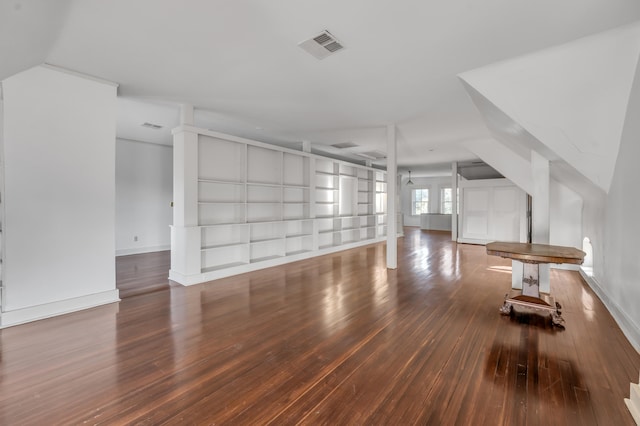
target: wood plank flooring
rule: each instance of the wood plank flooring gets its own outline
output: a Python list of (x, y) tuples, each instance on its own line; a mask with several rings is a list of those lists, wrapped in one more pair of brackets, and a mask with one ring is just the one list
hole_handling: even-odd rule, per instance
[(116, 257), (116, 280), (119, 293), (121, 299), (165, 289), (168, 289), (171, 284), (168, 278), (168, 270), (170, 266), (170, 251), (163, 251), (147, 254), (138, 254)]
[[(173, 286), (126, 298), (119, 303), (2, 330), (0, 334), (0, 425), (107, 424), (202, 424), (453, 425), (632, 425), (633, 421), (623, 402), (631, 382), (637, 381), (640, 356), (630, 345), (600, 301), (575, 272), (552, 270), (552, 290), (563, 306), (566, 330), (554, 329), (547, 317), (521, 313), (506, 318), (497, 311), (510, 286), (510, 261), (486, 255), (484, 247), (451, 243), (448, 234), (405, 228), (406, 236), (399, 240), (399, 269), (385, 269), (385, 244), (373, 245), (191, 287)], [(155, 266), (128, 273), (128, 280), (165, 281), (169, 265), (166, 254), (140, 256)]]

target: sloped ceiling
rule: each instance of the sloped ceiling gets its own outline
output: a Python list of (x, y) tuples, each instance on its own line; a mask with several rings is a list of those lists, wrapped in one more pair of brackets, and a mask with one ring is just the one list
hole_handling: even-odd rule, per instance
[(471, 71), (461, 75), (469, 94), (484, 117), (488, 126), (499, 139), (509, 142), (517, 140), (529, 148), (537, 151), (552, 161), (564, 161), (591, 182), (605, 192), (609, 189), (616, 161), (630, 93), (640, 52), (640, 24), (634, 24), (581, 39), (552, 48)]
[(16, 1), (0, 0), (0, 81), (12, 75), (45, 62), (63, 26), (69, 11), (70, 0), (58, 0), (54, 1), (46, 0)]
[[(386, 150), (384, 126), (393, 122), (398, 125), (400, 166), (431, 165), (478, 158), (462, 145), (490, 134), (456, 77), (461, 72), (580, 38), (640, 19), (640, 3), (635, 0), (581, 0), (522, 2), (506, 0), (427, 2), (416, 1), (396, 2), (377, 0), (338, 1), (280, 0), (210, 1), (196, 0), (78, 0), (69, 2), (45, 0), (2, 0), (0, 55), (0, 79), (42, 61), (117, 82), (124, 107), (118, 122), (118, 136), (170, 144), (170, 129), (177, 124), (178, 103), (192, 103), (198, 111), (196, 125), (280, 145), (295, 145), (306, 139), (318, 147), (350, 141), (367, 150)], [(319, 62), (296, 45), (325, 29), (330, 31), (345, 45), (345, 49)], [(137, 129), (144, 121), (162, 125), (162, 130)]]

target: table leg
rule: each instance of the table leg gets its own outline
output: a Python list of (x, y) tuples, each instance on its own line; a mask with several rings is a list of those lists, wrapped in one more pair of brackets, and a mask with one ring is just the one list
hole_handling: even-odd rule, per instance
[(508, 292), (505, 296), (505, 300), (502, 306), (499, 311), (501, 315), (510, 315), (513, 307), (512, 303), (508, 302), (509, 295)]
[(539, 264), (535, 263), (524, 263), (522, 282), (522, 295), (540, 298), (539, 287)]
[(563, 328), (565, 328), (565, 322), (564, 318), (561, 317), (561, 312), (556, 309), (556, 310), (551, 312), (551, 317), (553, 325)]

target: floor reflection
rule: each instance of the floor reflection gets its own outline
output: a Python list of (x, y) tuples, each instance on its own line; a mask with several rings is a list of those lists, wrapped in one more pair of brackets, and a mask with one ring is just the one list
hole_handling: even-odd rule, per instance
[(484, 379), (495, 386), (506, 387), (515, 394), (515, 400), (519, 404), (505, 409), (516, 411), (525, 411), (529, 410), (533, 413), (544, 411), (552, 415), (554, 407), (560, 404), (572, 407), (583, 406), (591, 403), (589, 394), (578, 365), (570, 359), (559, 357), (551, 352), (541, 351), (539, 347), (539, 336), (536, 330), (531, 330), (526, 327), (521, 330), (518, 345), (505, 343), (503, 339), (498, 337), (487, 354), (484, 369)]
[(588, 321), (593, 322), (594, 320), (594, 303), (593, 296), (584, 288), (582, 288), (581, 293), (581, 299), (583, 307), (583, 311)]
[(497, 266), (491, 266), (488, 268), (487, 268), (489, 271), (496, 272), (511, 274), (512, 272), (512, 267), (510, 266), (499, 266), (495, 265)]
[[(406, 238), (398, 240), (398, 269), (386, 269), (385, 244), (377, 244), (187, 287), (178, 286), (126, 299), (111, 305), (0, 330), (0, 424), (280, 424), (299, 423), (334, 424), (628, 424), (632, 421), (622, 402), (622, 394), (637, 375), (638, 356), (601, 303), (573, 271), (553, 271), (554, 295), (566, 305), (567, 330), (555, 328), (549, 316), (514, 308), (511, 316), (500, 316), (498, 310), (511, 284), (506, 260), (486, 255), (485, 247), (457, 244), (445, 236), (408, 228)], [(167, 267), (152, 273), (166, 278)]]
[(444, 245), (440, 239), (436, 247), (429, 231), (412, 232), (410, 249), (408, 251), (412, 269), (426, 275), (437, 274), (439, 278), (445, 278), (453, 280), (461, 277), (461, 262), (462, 254), (459, 245), (453, 241)]

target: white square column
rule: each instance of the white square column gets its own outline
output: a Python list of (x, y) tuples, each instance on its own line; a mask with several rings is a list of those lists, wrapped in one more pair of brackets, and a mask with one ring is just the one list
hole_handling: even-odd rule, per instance
[(387, 128), (387, 269), (397, 269), (397, 205), (396, 201), (397, 187), (397, 146), (396, 129), (395, 125), (388, 125)]
[[(550, 238), (550, 187), (549, 160), (534, 151), (531, 151), (531, 166), (533, 182), (532, 203), (532, 243), (549, 244)], [(539, 278), (540, 292), (545, 293), (550, 293), (550, 264), (540, 264), (539, 273)]]
[(200, 275), (201, 271), (201, 232), (198, 222), (198, 134), (187, 126), (184, 125), (174, 130), (173, 183), (173, 190), (174, 222), (171, 228), (171, 260), (170, 279), (185, 285), (190, 276)]
[(458, 171), (457, 162), (452, 162), (452, 201), (451, 227), (451, 237), (452, 241), (457, 241), (458, 235), (458, 213), (457, 215), (458, 207), (458, 196), (457, 198), (458, 190)]

